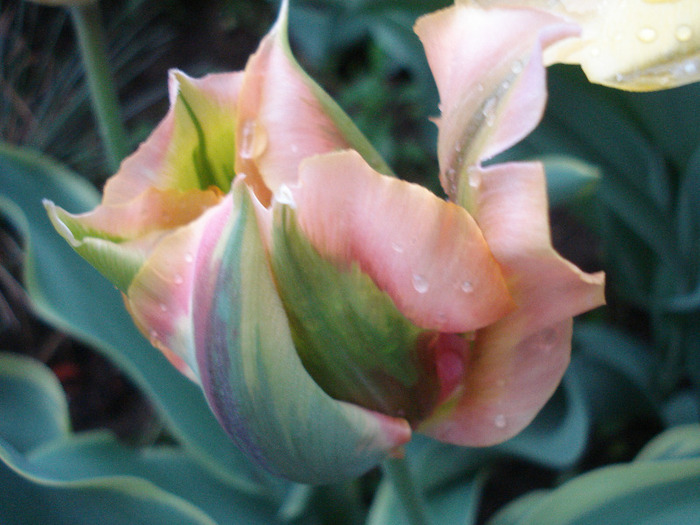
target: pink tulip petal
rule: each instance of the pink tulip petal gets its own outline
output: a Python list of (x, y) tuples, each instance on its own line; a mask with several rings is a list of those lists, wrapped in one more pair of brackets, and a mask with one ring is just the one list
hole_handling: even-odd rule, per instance
[[(169, 76), (170, 110), (154, 131), (135, 153), (123, 161), (118, 173), (108, 180), (104, 190), (103, 205), (119, 204), (132, 200), (149, 188), (189, 190), (196, 187), (192, 181), (194, 170), (192, 151), (200, 142), (188, 112), (178, 100), (178, 94), (183, 88), (188, 90), (188, 100), (200, 119), (207, 118), (207, 131), (217, 135), (221, 128), (230, 127), (232, 136), (239, 88), (243, 73), (210, 74), (200, 79), (193, 79), (177, 71), (171, 71)], [(212, 139), (207, 146), (215, 155), (222, 146)], [(231, 145), (227, 161), (232, 170), (234, 159)]]
[(210, 234), (220, 230), (229, 218), (232, 208), (232, 200), (230, 194), (196, 220), (164, 237), (154, 248), (141, 269), (134, 278), (126, 294), (127, 306), (136, 324), (153, 345), (158, 348), (184, 373), (197, 382), (198, 378), (192, 327), (192, 297), (198, 259), (207, 255), (215, 244)]
[(287, 38), (287, 7), (283, 4), (278, 21), (261, 43), (256, 53), (250, 58), (245, 70), (245, 78), (241, 88), (237, 130), (237, 149), (236, 172), (248, 176), (248, 182), (263, 205), (269, 205), (272, 196), (281, 185), (295, 183), (298, 177), (298, 167), (303, 158), (344, 149), (355, 149), (376, 169), (384, 173), (390, 173), (390, 169), (343, 111), (301, 68), (292, 55)]
[(604, 277), (602, 273), (586, 274), (558, 255), (550, 245), (544, 172), (538, 163), (525, 164), (505, 164), (482, 170), (480, 192), (477, 204), (476, 217), (494, 255), (504, 269), (505, 276), (518, 308), (492, 325), (478, 331), (472, 349), (452, 356), (461, 358), (465, 373), (461, 383), (436, 412), (419, 430), (438, 439), (456, 444), (473, 446), (494, 444), (513, 436), (530, 422), (555, 390), (569, 362), (572, 316), (604, 304)]
[(294, 184), (298, 175), (298, 166), (302, 159), (317, 154), (350, 147), (348, 143), (318, 100), (312, 88), (311, 81), (293, 60), (286, 41), (285, 20), (280, 20), (261, 43), (256, 53), (249, 59), (241, 89), (237, 133), (237, 148), (236, 171), (247, 175), (249, 185), (253, 187), (259, 199), (265, 204), (269, 203), (271, 194), (282, 184)]
[(362, 271), (371, 277), (379, 288), (387, 292), (401, 312), (419, 327), (447, 332), (466, 332), (489, 324), (505, 315), (513, 306), (498, 265), (491, 254), (477, 225), (464, 209), (438, 198), (422, 187), (378, 174), (356, 152), (346, 151), (319, 156), (305, 161), (300, 168), (300, 186), (292, 189), (301, 228), (319, 252), (344, 267), (356, 262)]
[(174, 190), (161, 190), (150, 187), (132, 199), (118, 204), (99, 206), (91, 212), (72, 216), (81, 226), (99, 237), (121, 239), (136, 239), (152, 232), (171, 229), (188, 224), (221, 200), (221, 194), (216, 187), (209, 190), (192, 190), (185, 192)]
[(440, 94), (442, 115), (437, 122), (439, 129), (438, 150), (443, 188), (457, 202), (457, 180), (467, 169), (504, 150), (521, 139), (533, 129), (541, 118), (546, 98), (545, 72), (541, 59), (542, 48), (558, 40), (576, 33), (577, 27), (549, 14), (532, 10), (504, 9), (484, 9), (460, 5), (428, 15), (419, 20), (415, 29), (422, 42)]

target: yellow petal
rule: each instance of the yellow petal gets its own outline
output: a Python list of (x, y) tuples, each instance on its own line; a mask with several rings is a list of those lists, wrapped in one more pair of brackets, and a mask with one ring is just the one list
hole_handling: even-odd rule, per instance
[(536, 0), (459, 0), (463, 3), (477, 3), (485, 7), (497, 6), (526, 7), (549, 11), (581, 25), (582, 33), (580, 37), (565, 40), (550, 48), (545, 55), (546, 63), (567, 63), (580, 64), (589, 79), (593, 82), (631, 91), (647, 91), (675, 87), (700, 80), (700, 3), (696, 0), (562, 0), (558, 1)]

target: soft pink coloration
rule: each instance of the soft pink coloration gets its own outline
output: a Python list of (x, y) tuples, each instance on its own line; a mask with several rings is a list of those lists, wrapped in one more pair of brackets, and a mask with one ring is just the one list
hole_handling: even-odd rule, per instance
[(499, 267), (474, 220), (463, 208), (440, 200), (423, 187), (381, 175), (370, 168), (356, 152), (342, 152), (309, 159), (301, 165), (298, 188), (292, 188), (298, 219), (303, 231), (321, 254), (343, 266), (353, 262), (376, 283), (379, 288), (387, 292), (401, 312), (415, 324), (423, 328), (445, 332), (468, 332), (487, 326), (505, 315), (513, 306)]

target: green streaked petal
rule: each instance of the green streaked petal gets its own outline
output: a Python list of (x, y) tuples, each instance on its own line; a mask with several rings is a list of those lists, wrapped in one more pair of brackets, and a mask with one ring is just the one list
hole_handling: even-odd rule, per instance
[(155, 240), (155, 235), (134, 243), (129, 242), (121, 243), (95, 237), (84, 237), (85, 229), (75, 217), (48, 200), (43, 203), (51, 221), (57, 231), (71, 246), (78, 253), (101, 273), (121, 291), (125, 292), (132, 280), (146, 259), (148, 250)]
[(305, 367), (318, 383), (334, 398), (352, 402), (376, 411), (417, 421), (427, 414), (437, 400), (439, 389), (433, 355), (437, 341), (436, 334), (416, 327), (401, 314), (387, 293), (380, 290), (369, 276), (362, 273), (356, 264), (341, 270), (328, 260), (323, 259), (302, 233), (298, 225), (295, 212), (289, 206), (279, 206), (276, 210), (273, 233), (272, 265), (279, 290), (289, 318), (295, 343)]
[(223, 193), (227, 192), (234, 177), (235, 133), (236, 108), (239, 88), (242, 78), (242, 73), (211, 74), (199, 79), (191, 78), (179, 71), (172, 70), (169, 77), (170, 111), (140, 148), (124, 161), (118, 173), (108, 181), (105, 187), (103, 204), (112, 205), (130, 201), (149, 188), (186, 191), (217, 186)]
[(241, 185), (234, 188), (234, 213), (228, 225), (206, 231), (202, 243), (215, 242), (210, 259), (198, 261), (200, 275), (209, 277), (197, 281), (193, 304), (196, 350), (201, 382), (210, 405), (224, 427), (244, 451), (270, 471), (300, 482), (323, 483), (354, 477), (374, 466), (390, 451), (408, 440), (411, 434), (406, 421), (377, 414), (349, 404), (333, 400), (314, 382), (304, 368), (296, 352), (286, 317), (269, 269), (251, 199), (246, 188)]

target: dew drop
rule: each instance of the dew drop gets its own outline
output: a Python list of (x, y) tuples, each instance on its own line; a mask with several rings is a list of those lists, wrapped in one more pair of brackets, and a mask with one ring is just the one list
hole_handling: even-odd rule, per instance
[(281, 204), (290, 206), (292, 208), (296, 208), (296, 203), (292, 192), (290, 188), (286, 184), (282, 184), (275, 195), (275, 201)]
[(637, 36), (640, 41), (646, 43), (650, 43), (654, 41), (657, 37), (657, 33), (655, 29), (648, 27), (643, 27), (637, 34)]
[(266, 150), (268, 140), (267, 134), (261, 125), (255, 121), (249, 120), (243, 124), (240, 148), (240, 156), (245, 159), (250, 159), (258, 157)]
[(294, 144), (292, 144), (291, 147), (291, 152), (295, 154), (299, 152), (299, 148), (298, 145)]
[(461, 286), (461, 290), (465, 293), (469, 293), (473, 292), (474, 288), (472, 282), (466, 280), (462, 282)]
[(504, 92), (505, 91), (509, 89), (511, 85), (510, 81), (506, 80), (504, 80), (501, 84), (501, 88)]
[(479, 92), (483, 92), (485, 89), (482, 83), (478, 83), (476, 86), (476, 90)]
[(516, 60), (512, 63), (511, 68), (511, 70), (513, 74), (520, 74), (523, 70), (523, 65), (522, 61), (518, 60)]
[(182, 276), (178, 274), (174, 276), (173, 282), (177, 285), (183, 284), (184, 280)]
[(392, 250), (397, 253), (402, 253), (405, 251), (404, 250), (403, 246), (398, 243), (394, 242), (392, 242), (391, 245)]
[(675, 32), (675, 36), (678, 41), (682, 42), (686, 42), (690, 41), (693, 35), (693, 31), (691, 27), (687, 25), (681, 25), (676, 28)]
[(473, 170), (469, 172), (468, 179), (468, 183), (471, 188), (476, 190), (480, 188), (482, 183), (482, 179), (481, 174), (477, 171)]
[(697, 63), (691, 60), (689, 60), (684, 64), (683, 69), (683, 70), (686, 74), (690, 75), (693, 75), (697, 73), (698, 67)]
[(601, 52), (600, 48), (596, 47), (591, 47), (589, 52), (592, 57), (596, 57), (600, 56)]
[(185, 262), (189, 264), (190, 264), (194, 261), (194, 257), (192, 253), (188, 252), (187, 252), (184, 257)]
[(150, 338), (152, 341), (156, 341), (159, 339), (159, 335), (157, 331), (155, 329), (151, 329), (149, 333)]
[(497, 428), (502, 429), (506, 427), (507, 421), (505, 415), (501, 414), (498, 414), (494, 419), (494, 424)]
[(412, 279), (412, 283), (414, 288), (418, 293), (423, 294), (427, 292), (429, 288), (429, 283), (423, 275), (417, 274), (413, 274)]
[(163, 312), (167, 312), (168, 309), (166, 304), (164, 303), (160, 303), (160, 310)]
[(482, 111), (483, 116), (485, 117), (486, 123), (489, 126), (493, 126), (496, 118), (497, 97), (490, 97), (484, 104)]

